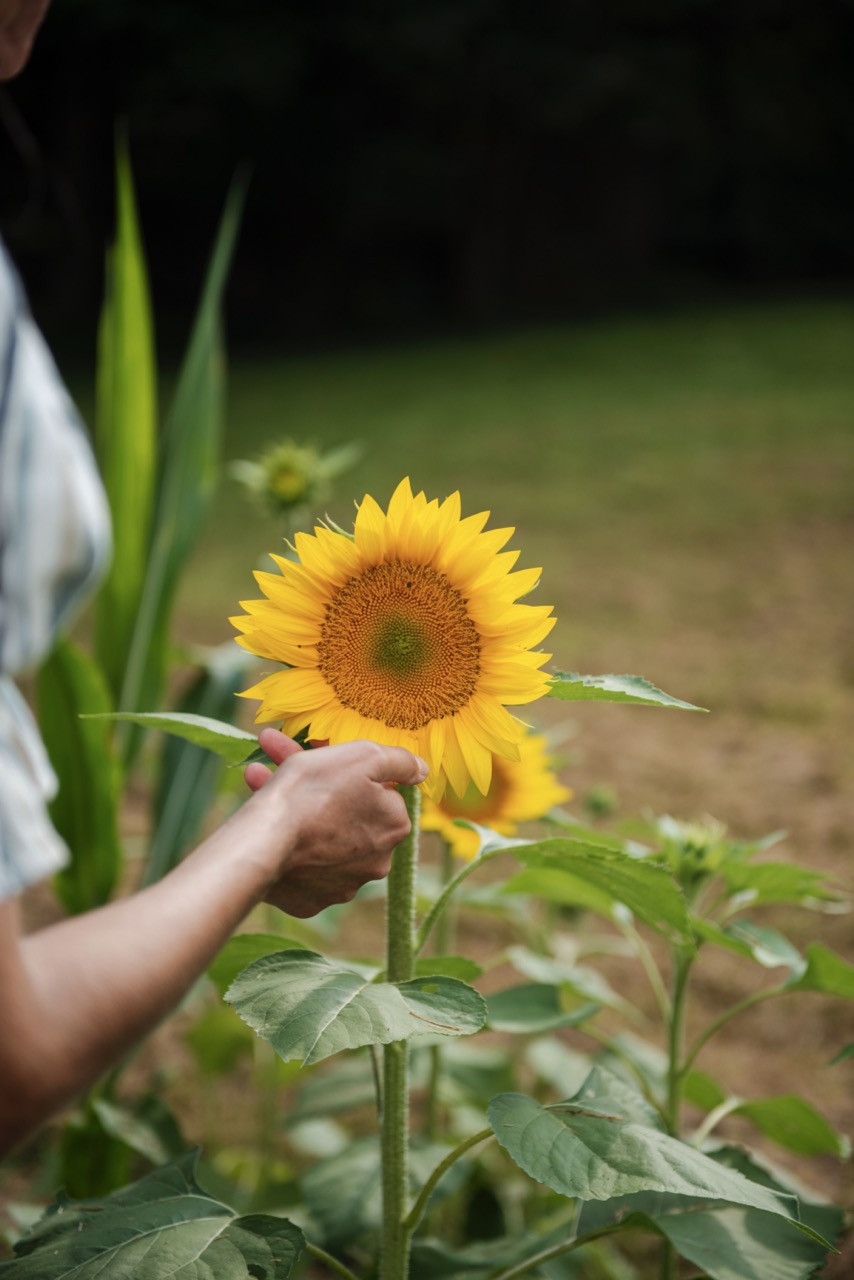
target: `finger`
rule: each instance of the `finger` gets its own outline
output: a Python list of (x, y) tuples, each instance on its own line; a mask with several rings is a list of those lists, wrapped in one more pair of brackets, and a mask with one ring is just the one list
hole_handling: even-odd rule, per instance
[(388, 746), (383, 748), (382, 755), (378, 756), (378, 764), (372, 771), (373, 780), (384, 783), (395, 782), (400, 784), (411, 785), (423, 782), (429, 774), (429, 767), (425, 761), (404, 748)]
[(271, 770), (266, 766), (259, 762), (253, 762), (248, 765), (244, 771), (244, 777), (247, 784), (253, 792), (258, 790), (273, 776)]
[(302, 752), (303, 748), (292, 739), (274, 728), (264, 728), (259, 735), (259, 744), (268, 757), (277, 764), (281, 764), (291, 756)]

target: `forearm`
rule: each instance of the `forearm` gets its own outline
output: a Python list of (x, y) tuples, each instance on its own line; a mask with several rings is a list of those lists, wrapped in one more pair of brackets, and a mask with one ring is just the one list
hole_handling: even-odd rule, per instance
[(387, 875), (392, 851), (410, 828), (405, 806), (393, 783), (419, 783), (427, 776), (427, 765), (403, 749), (362, 742), (306, 753), (278, 732), (267, 729), (259, 740), (279, 767), (274, 773), (253, 764), (246, 777), (257, 794), (165, 879), (138, 894), (22, 939), (18, 935), (16, 905), (0, 902), (0, 1154), (50, 1114), (93, 1082), (177, 1003), (249, 910), (265, 898), (295, 916), (310, 916), (334, 902), (349, 901), (363, 883)]
[[(4, 1012), (4, 1040), (17, 1030), (18, 1044), (5, 1064), (14, 1077), (0, 1091), (0, 1150), (7, 1148), (41, 1120), (90, 1085), (177, 1004), (244, 916), (265, 894), (271, 877), (254, 850), (240, 848), (247, 836), (245, 819), (226, 824), (164, 880), (137, 894), (80, 917), (75, 917), (21, 939), (19, 980)], [(263, 810), (252, 822), (255, 844), (263, 843)]]

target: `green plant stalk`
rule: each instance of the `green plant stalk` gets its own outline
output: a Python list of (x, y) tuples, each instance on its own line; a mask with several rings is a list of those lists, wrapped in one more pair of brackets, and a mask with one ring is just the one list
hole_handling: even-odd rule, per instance
[(619, 1223), (591, 1231), (568, 1242), (563, 1242), (533, 1255), (521, 1263), (495, 1274), (491, 1280), (514, 1280), (531, 1275), (536, 1267), (597, 1240), (617, 1233), (623, 1229)]
[(307, 1242), (305, 1246), (305, 1252), (347, 1280), (358, 1280), (357, 1276), (343, 1263), (318, 1246)]
[(672, 1013), (670, 998), (663, 983), (662, 978), (651, 952), (645, 941), (631, 921), (618, 921), (618, 927), (632, 947), (644, 971), (661, 1014), (665, 1021), (669, 1021)]
[(739, 1107), (741, 1100), (735, 1097), (731, 1097), (709, 1112), (702, 1124), (698, 1127), (692, 1138), (692, 1145), (701, 1150), (703, 1144), (720, 1122)]
[[(429, 1142), (435, 1140), (438, 1130), (438, 1099), (439, 1087), (442, 1071), (442, 1048), (435, 1044), (429, 1049), (430, 1063), (430, 1071), (425, 1105), (424, 1136)], [(434, 941), (434, 953), (440, 956), (450, 954), (453, 942), (453, 915), (446, 909), (439, 918)], [(452, 848), (447, 841), (442, 840), (441, 885), (443, 890), (451, 883), (454, 873), (454, 861)]]
[[(404, 1040), (384, 1046), (383, 1099), (381, 1125), (383, 1216), (380, 1265), (380, 1280), (404, 1280), (408, 1277), (410, 1233), (406, 1225), (409, 1189), (409, 1105), (408, 1046)], [(386, 933), (387, 937), (386, 975), (389, 982), (405, 982), (413, 978), (415, 957), (415, 885), (418, 851), (420, 795), (415, 786), (401, 786), (411, 824), (411, 833), (396, 848), (388, 881)]]
[(682, 1086), (684, 1075), (684, 1067), (682, 1061), (682, 1052), (684, 1031), (685, 1003), (688, 981), (694, 957), (693, 953), (680, 948), (675, 951), (674, 964), (673, 990), (668, 1028), (668, 1058), (666, 1116), (668, 1127), (672, 1136), (679, 1138)]
[[(667, 1090), (665, 1116), (670, 1134), (674, 1137), (679, 1138), (682, 1092), (685, 1070), (682, 1060), (686, 994), (695, 952), (678, 946), (674, 951), (673, 990), (671, 1000), (671, 1011), (668, 1026), (668, 1055)], [(676, 1255), (672, 1244), (666, 1239), (663, 1244), (661, 1260), (661, 1280), (672, 1280), (675, 1275)]]
[(782, 983), (755, 993), (745, 998), (721, 1013), (707, 1026), (694, 1043), (686, 1057), (683, 1068), (683, 1072), (687, 1072), (706, 1043), (732, 1018), (752, 1007), (766, 1000), (786, 993), (788, 984)]
[(495, 857), (507, 852), (507, 848), (499, 848), (483, 854), (465, 866), (444, 888), (423, 920), (415, 942), (415, 955), (420, 954), (426, 944), (432, 930), (442, 915), (455, 891), (467, 877), (488, 861)]
[(472, 1147), (495, 1136), (493, 1129), (484, 1129), (466, 1139), (455, 1148), (438, 1164), (424, 1184), (414, 1205), (406, 1220), (405, 1226), (410, 1235), (416, 1230), (427, 1208), (430, 1199), (435, 1188), (448, 1169)]

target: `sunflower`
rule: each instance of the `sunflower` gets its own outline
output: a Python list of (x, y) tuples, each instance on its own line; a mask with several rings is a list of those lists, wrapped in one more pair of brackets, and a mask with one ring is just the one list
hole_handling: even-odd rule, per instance
[(450, 791), (438, 802), (427, 800), (422, 809), (421, 820), (422, 829), (439, 832), (457, 856), (471, 861), (477, 854), (479, 841), (477, 834), (469, 828), (455, 825), (455, 819), (464, 818), (505, 835), (513, 835), (520, 823), (543, 818), (553, 807), (570, 799), (572, 792), (557, 781), (545, 738), (540, 734), (526, 733), (520, 745), (520, 759), (516, 762), (496, 757), (493, 762), (492, 780), (488, 792), (483, 796), (470, 785), (463, 798), (454, 798)]
[(268, 676), (242, 695), (262, 700), (255, 721), (279, 721), (290, 736), (307, 729), (309, 737), (337, 743), (363, 738), (404, 747), (424, 757), (431, 769), (424, 790), (439, 799), (448, 780), (459, 797), (465, 795), (470, 779), (484, 796), (490, 790), (493, 756), (518, 760), (525, 728), (505, 707), (526, 704), (545, 694), (549, 677), (539, 669), (550, 655), (532, 650), (554, 626), (551, 607), (518, 603), (538, 583), (539, 569), (512, 572), (519, 552), (501, 551), (515, 530), (508, 528), (484, 532), (489, 512), (462, 518), (458, 492), (440, 503), (412, 491), (407, 478), (396, 487), (386, 514), (368, 494), (358, 508), (353, 537), (321, 526), (294, 539), (298, 561), (272, 556), (279, 572), (254, 575), (266, 598), (242, 603), (245, 614), (232, 619), (244, 649), (288, 666)]

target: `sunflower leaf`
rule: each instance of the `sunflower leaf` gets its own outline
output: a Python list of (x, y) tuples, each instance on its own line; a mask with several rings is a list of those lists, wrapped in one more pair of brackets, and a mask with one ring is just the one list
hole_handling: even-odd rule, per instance
[(662, 691), (642, 677), (628, 674), (616, 675), (589, 676), (556, 670), (550, 681), (547, 696), (569, 701), (583, 700), (616, 702), (703, 711), (708, 710), (673, 697)]
[(302, 945), (298, 939), (286, 938), (279, 935), (262, 933), (241, 933), (229, 939), (208, 967), (207, 973), (222, 998), (236, 977), (253, 962), (263, 956), (286, 950), (301, 949)]
[(598, 1229), (612, 1222), (623, 1230), (653, 1231), (667, 1239), (682, 1257), (700, 1268), (710, 1280), (743, 1280), (747, 1275), (765, 1280), (809, 1280), (827, 1257), (827, 1247), (801, 1230), (798, 1225), (777, 1215), (741, 1206), (727, 1205), (712, 1207), (700, 1200), (641, 1193), (605, 1202), (589, 1202), (584, 1206), (578, 1225), (579, 1234)]
[(256, 736), (229, 723), (193, 713), (127, 712), (84, 714), (81, 719), (108, 718), (132, 723), (144, 728), (155, 729), (174, 734), (198, 746), (204, 747), (234, 764), (242, 763), (246, 758), (248, 744), (256, 744)]
[(522, 1170), (561, 1195), (587, 1200), (606, 1200), (643, 1191), (698, 1198), (705, 1201), (740, 1205), (795, 1220), (798, 1209), (795, 1197), (770, 1190), (662, 1131), (645, 1103), (625, 1083), (601, 1068), (595, 1068), (574, 1098), (547, 1108), (519, 1093), (501, 1094), (490, 1103), (489, 1120), (499, 1142)]
[(311, 951), (293, 950), (260, 957), (235, 979), (224, 997), (260, 1037), (269, 1042), (283, 1060), (301, 1059), (306, 1066), (340, 1051), (372, 1044), (385, 1044), (426, 1035), (471, 1035), (484, 1025), (486, 1005), (479, 993), (459, 980), (443, 976), (420, 977), (404, 983), (372, 983), (361, 973)]
[(487, 1001), (487, 1019), (490, 1029), (519, 1034), (536, 1034), (577, 1025), (594, 1017), (600, 1010), (600, 1004), (590, 1001), (569, 1009), (564, 1006), (559, 986), (542, 983), (528, 983), (503, 990), (489, 997)]
[(504, 887), (507, 893), (532, 893), (562, 904), (591, 910), (612, 919), (626, 908), (649, 926), (666, 935), (688, 936), (688, 916), (685, 901), (678, 886), (667, 869), (648, 859), (639, 859), (609, 848), (582, 841), (559, 837), (542, 841), (526, 843), (516, 841), (510, 846), (514, 857), (526, 864), (526, 869), (509, 880)]
[(234, 1280), (251, 1275), (263, 1280), (286, 1280), (305, 1246), (303, 1232), (285, 1219), (262, 1215), (239, 1217), (227, 1206), (206, 1195), (194, 1178), (198, 1152), (191, 1153), (105, 1198), (72, 1202), (62, 1193), (35, 1228), (15, 1245), (16, 1258), (0, 1265), (0, 1276), (23, 1280), (89, 1280), (110, 1275), (134, 1276), (134, 1280), (160, 1280), (165, 1276), (216, 1276), (217, 1280)]

